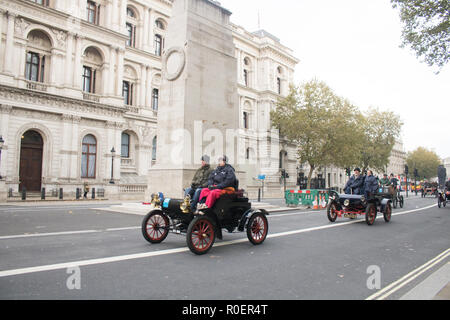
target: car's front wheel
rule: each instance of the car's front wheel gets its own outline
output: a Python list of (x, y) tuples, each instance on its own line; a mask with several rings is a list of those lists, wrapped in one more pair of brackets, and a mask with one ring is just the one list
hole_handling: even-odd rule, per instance
[(377, 214), (377, 208), (375, 204), (371, 203), (370, 202), (366, 208), (365, 214), (365, 218), (366, 222), (368, 225), (373, 225), (375, 221)]
[(147, 214), (142, 223), (141, 230), (142, 228), (142, 233), (145, 239), (149, 242), (155, 244), (160, 243), (165, 240), (169, 232), (169, 228), (170, 224), (168, 217), (160, 211), (153, 211)]
[(327, 216), (330, 222), (335, 222), (337, 218), (337, 211), (336, 204), (333, 202), (332, 202), (327, 205)]

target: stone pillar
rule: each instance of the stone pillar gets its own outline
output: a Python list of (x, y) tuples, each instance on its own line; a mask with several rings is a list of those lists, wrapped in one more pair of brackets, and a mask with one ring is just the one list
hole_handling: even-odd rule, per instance
[(116, 84), (116, 95), (118, 96), (122, 96), (122, 89), (124, 62), (124, 55), (125, 51), (122, 47), (118, 49), (117, 58), (117, 65)]
[(82, 49), (82, 38), (78, 35), (76, 35), (76, 39), (75, 60), (75, 66), (73, 74), (74, 78), (73, 80), (74, 86), (75, 88), (80, 90), (82, 89), (81, 85), (82, 65), (81, 57), (82, 53), (81, 51)]
[(155, 166), (149, 171), (149, 182), (147, 198), (153, 192), (162, 192), (169, 197), (181, 197), (184, 188), (190, 185), (194, 172), (200, 165), (201, 154), (205, 153), (211, 156), (212, 165), (216, 165), (218, 156), (225, 154), (230, 158), (230, 164), (236, 167), (237, 149), (237, 140), (235, 135), (238, 128), (237, 69), (232, 32), (229, 21), (231, 13), (216, 3), (206, 0), (175, 0), (166, 36), (166, 48), (162, 66), (163, 76), (160, 94), (160, 103), (158, 115), (157, 143), (157, 158)]
[(7, 19), (6, 40), (5, 48), (4, 61), (4, 71), (7, 73), (12, 73), (13, 64), (14, 50), (13, 52), (14, 33), (14, 29), (15, 15), (9, 12), (7, 12)]
[(73, 86), (73, 73), (74, 75), (73, 62), (73, 33), (69, 32), (68, 33), (67, 40), (67, 44), (65, 60), (65, 71), (66, 69), (65, 76), (65, 84), (68, 88)]

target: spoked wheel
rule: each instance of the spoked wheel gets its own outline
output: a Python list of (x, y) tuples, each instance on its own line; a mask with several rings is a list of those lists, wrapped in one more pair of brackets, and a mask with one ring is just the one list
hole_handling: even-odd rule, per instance
[(393, 204), (393, 208), (396, 209), (398, 204), (398, 198), (397, 197), (393, 197), (392, 204)]
[(264, 242), (268, 233), (268, 222), (265, 214), (261, 212), (256, 212), (258, 213), (253, 214), (250, 219), (247, 226), (247, 236), (250, 242), (255, 245), (258, 245)]
[(377, 208), (373, 203), (369, 203), (367, 207), (366, 206), (365, 219), (367, 224), (369, 225), (373, 225), (375, 221), (377, 214)]
[(399, 204), (400, 208), (403, 208), (404, 204), (404, 198), (401, 194), (399, 197)]
[(189, 249), (194, 253), (198, 255), (202, 255), (207, 253), (213, 245), (215, 241), (215, 232), (214, 225), (212, 221), (209, 217), (203, 216), (199, 216), (194, 219), (189, 225), (186, 238)]
[(337, 218), (337, 211), (336, 204), (333, 202), (332, 202), (327, 205), (327, 216), (330, 222), (335, 222)]
[(386, 206), (384, 211), (383, 214), (385, 222), (390, 222), (392, 213), (392, 208), (390, 203), (389, 202)]
[(160, 211), (152, 211), (145, 217), (142, 223), (142, 233), (145, 239), (149, 242), (155, 244), (160, 243), (165, 240), (169, 232), (169, 227), (170, 223), (168, 217)]

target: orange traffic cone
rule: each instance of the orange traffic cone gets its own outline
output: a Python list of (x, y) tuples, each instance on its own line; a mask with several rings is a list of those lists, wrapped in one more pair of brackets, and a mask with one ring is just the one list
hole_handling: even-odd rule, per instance
[(319, 209), (318, 204), (318, 196), (316, 196), (315, 198), (314, 196), (313, 205), (313, 209), (315, 210)]

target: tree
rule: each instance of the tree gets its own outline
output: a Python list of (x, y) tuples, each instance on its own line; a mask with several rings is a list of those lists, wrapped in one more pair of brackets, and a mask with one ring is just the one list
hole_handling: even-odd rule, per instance
[(442, 68), (450, 59), (450, 2), (447, 0), (391, 0), (392, 6), (400, 9), (400, 18), (403, 24), (402, 39), (402, 43), (401, 47), (409, 46), (415, 51), (418, 58), (422, 58), (430, 66), (435, 66)]
[(359, 165), (363, 168), (363, 171), (369, 168), (375, 169), (379, 171), (384, 171), (389, 162), (390, 155), (403, 125), (398, 115), (395, 115), (393, 112), (381, 111), (371, 108), (365, 117), (361, 115), (359, 121), (363, 134), (361, 142), (360, 157)]
[(414, 168), (418, 170), (419, 179), (430, 179), (436, 177), (438, 168), (441, 163), (441, 160), (437, 154), (433, 151), (427, 149), (423, 147), (418, 147), (417, 149), (409, 153), (408, 153), (407, 157), (406, 162), (411, 171), (414, 172)]
[(356, 116), (360, 112), (347, 101), (339, 97), (323, 82), (316, 80), (312, 80), (297, 87), (291, 86), (290, 92), (288, 96), (279, 100), (276, 110), (271, 112), (272, 124), (280, 130), (280, 135), (296, 146), (298, 158), (301, 163), (307, 163), (310, 168), (307, 188), (310, 188), (311, 178), (315, 169), (326, 166), (333, 165), (341, 167), (349, 163), (355, 163), (358, 145), (357, 136), (353, 133), (358, 129)]

